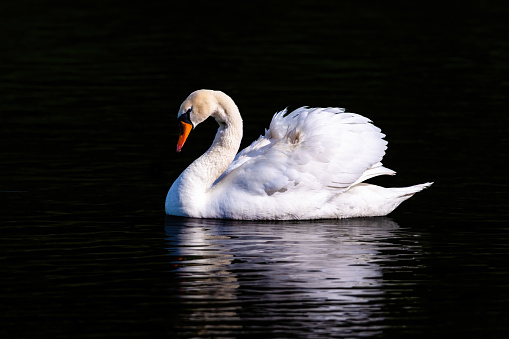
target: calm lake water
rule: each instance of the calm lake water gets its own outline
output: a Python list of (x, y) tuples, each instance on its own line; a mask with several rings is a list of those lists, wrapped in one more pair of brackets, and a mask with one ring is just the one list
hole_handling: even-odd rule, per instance
[[(432, 9), (405, 5), (394, 11), (381, 4), (341, 5), (334, 2), (260, 2), (243, 4), (231, 11), (219, 4), (195, 2), (170, 6), (148, 0), (134, 6), (117, 1), (25, 1), (0, 4), (0, 259), (0, 338), (148, 338), (233, 338), (430, 337), (438, 335), (479, 338), (506, 338), (509, 334), (509, 212), (507, 204), (507, 149), (509, 44), (508, 7), (464, 3)], [(386, 133), (389, 146), (383, 164), (399, 173), (396, 177), (376, 178), (370, 182), (390, 186), (405, 186), (434, 180), (435, 185), (407, 201), (386, 218), (285, 222), (247, 222), (164, 217), (164, 201), (168, 188), (186, 166), (209, 147), (217, 127), (210, 121), (194, 131), (180, 154), (174, 153), (177, 135), (175, 119), (179, 105), (191, 91), (201, 88), (220, 89), (231, 95), (240, 107), (245, 126), (243, 147), (263, 133), (274, 113), (288, 106), (339, 106), (368, 117)]]

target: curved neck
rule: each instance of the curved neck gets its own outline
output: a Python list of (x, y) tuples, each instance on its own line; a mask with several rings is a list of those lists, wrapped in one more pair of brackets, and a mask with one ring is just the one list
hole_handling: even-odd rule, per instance
[(239, 110), (231, 98), (225, 95), (218, 97), (218, 110), (211, 114), (220, 126), (210, 148), (190, 165), (186, 169), (177, 180), (174, 184), (178, 186), (178, 190), (182, 200), (186, 195), (186, 199), (192, 199), (194, 203), (203, 198), (203, 194), (207, 192), (215, 181), (226, 169), (234, 159), (239, 149), (242, 137), (242, 121)]

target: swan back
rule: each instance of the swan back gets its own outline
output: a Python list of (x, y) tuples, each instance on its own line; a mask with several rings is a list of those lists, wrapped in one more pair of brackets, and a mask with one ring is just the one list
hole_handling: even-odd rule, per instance
[(288, 114), (285, 109), (274, 116), (266, 133), (237, 155), (233, 162), (216, 182), (218, 184), (222, 181), (248, 188), (258, 195), (271, 195), (290, 191), (331, 190), (336, 194), (343, 192), (358, 181), (363, 175), (365, 171), (377, 165), (381, 166), (380, 162), (384, 156), (387, 143), (383, 138), (384, 134), (365, 117), (352, 113), (346, 113), (340, 108), (310, 108), (302, 107)]

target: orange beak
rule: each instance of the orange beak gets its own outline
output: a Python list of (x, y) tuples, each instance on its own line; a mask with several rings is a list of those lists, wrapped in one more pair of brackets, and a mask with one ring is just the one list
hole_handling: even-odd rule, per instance
[(180, 129), (176, 152), (180, 152), (191, 131), (193, 127), (191, 124), (181, 121), (179, 121), (179, 129)]

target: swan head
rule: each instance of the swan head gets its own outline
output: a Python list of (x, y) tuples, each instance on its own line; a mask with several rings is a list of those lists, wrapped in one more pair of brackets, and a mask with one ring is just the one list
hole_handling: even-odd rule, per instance
[(180, 152), (191, 131), (208, 118), (212, 115), (221, 126), (229, 120), (225, 107), (232, 104), (236, 107), (231, 98), (222, 92), (202, 89), (191, 93), (181, 105), (178, 114), (179, 137), (177, 145), (177, 152)]

